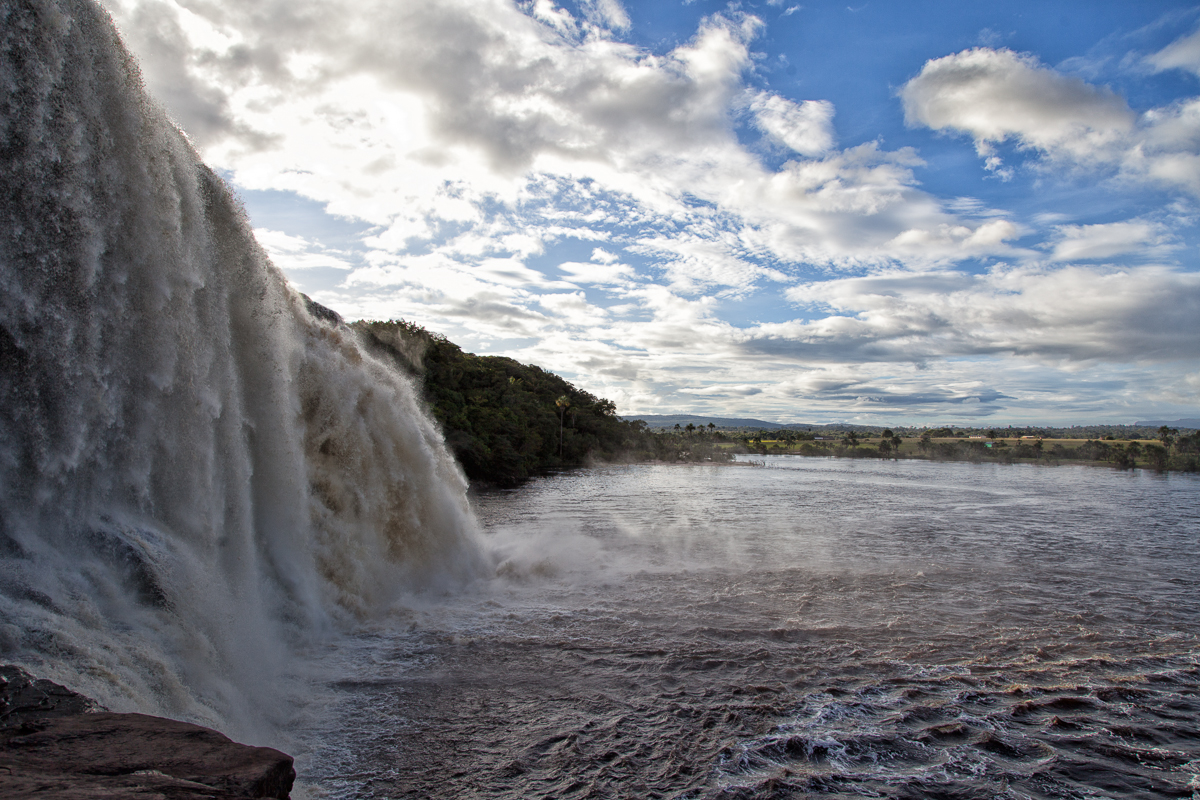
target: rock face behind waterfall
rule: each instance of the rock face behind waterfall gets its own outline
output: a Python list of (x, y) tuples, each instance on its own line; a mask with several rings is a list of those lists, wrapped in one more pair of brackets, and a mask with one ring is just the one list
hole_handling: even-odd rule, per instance
[(464, 482), (405, 378), (360, 350), (355, 335), (335, 319), (316, 320), (256, 244), (238, 202), (144, 93), (138, 73), (110, 21), (92, 0), (15, 0), (0, 5), (0, 656), (94, 696), (108, 708), (183, 716), (266, 737), (262, 720), (287, 711), (277, 692), (278, 676), (297, 643), (386, 605), (398, 592), (469, 576), (477, 566)]

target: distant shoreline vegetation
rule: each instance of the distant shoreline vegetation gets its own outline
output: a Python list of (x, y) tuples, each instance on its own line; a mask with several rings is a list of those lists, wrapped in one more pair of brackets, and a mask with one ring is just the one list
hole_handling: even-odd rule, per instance
[[(601, 463), (669, 462), (700, 463), (733, 462), (735, 454), (785, 454), (822, 457), (908, 459), (1010, 463), (1083, 463), (1159, 470), (1200, 471), (1200, 433), (1141, 426), (1092, 426), (1080, 428), (928, 429), (833, 425), (794, 425), (768, 430), (747, 427), (758, 420), (719, 419), (732, 425), (681, 423), (653, 427), (642, 419), (618, 418), (614, 403), (577, 388), (556, 374), (504, 357), (469, 354), (443, 336), (402, 320), (354, 322), (349, 325), (378, 356), (389, 359), (421, 385), (424, 399), (443, 431), (445, 441), (469, 480), (476, 485), (515, 486), (540, 473)], [(328, 310), (309, 300), (315, 314)]]
[[(1014, 434), (1010, 429), (926, 429), (906, 436), (886, 428), (872, 435), (848, 431), (838, 436), (819, 436), (806, 432), (781, 431), (742, 434), (741, 441), (751, 452), (762, 454), (784, 454), (852, 458), (912, 459), (951, 461), (1056, 464), (1064, 462), (1111, 466), (1121, 469), (1147, 468), (1157, 471), (1200, 472), (1200, 432), (1180, 433), (1178, 429), (1160, 426), (1156, 438), (1135, 434), (1124, 441), (1111, 434), (1102, 439), (1072, 437), (1073, 429), (1059, 429), (1038, 434)], [(1069, 435), (1055, 435), (1060, 430)]]

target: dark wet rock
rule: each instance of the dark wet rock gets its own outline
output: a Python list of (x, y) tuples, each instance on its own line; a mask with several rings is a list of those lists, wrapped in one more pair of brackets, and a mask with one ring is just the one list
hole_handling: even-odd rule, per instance
[(237, 744), (219, 732), (196, 725), (147, 715), (106, 713), (92, 700), (48, 681), (34, 679), (21, 669), (0, 666), (0, 800), (31, 797), (64, 800), (88, 798), (212, 798), (222, 800), (237, 798), (288, 798), (295, 776), (292, 758), (274, 749)]
[(117, 574), (121, 576), (123, 585), (133, 590), (139, 601), (154, 608), (166, 608), (169, 604), (168, 594), (161, 581), (150, 545), (160, 538), (149, 531), (125, 529), (106, 520), (104, 524), (84, 531), (82, 537), (89, 545), (90, 552), (101, 559)]
[(310, 315), (317, 319), (336, 327), (342, 325), (344, 321), (340, 314), (333, 310), (325, 306), (318, 303), (307, 295), (302, 293), (301, 296)]
[(13, 666), (0, 666), (0, 738), (9, 733), (9, 729), (34, 720), (106, 710), (92, 699), (47, 680), (35, 679), (23, 669)]

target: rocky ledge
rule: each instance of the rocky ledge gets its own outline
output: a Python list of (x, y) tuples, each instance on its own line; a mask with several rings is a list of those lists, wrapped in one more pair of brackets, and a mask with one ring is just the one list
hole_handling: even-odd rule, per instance
[(236, 798), (288, 798), (295, 778), (292, 758), (274, 749), (237, 744), (219, 732), (196, 725), (137, 713), (108, 713), (92, 700), (46, 680), (37, 680), (18, 667), (0, 667), (0, 800), (35, 797), (51, 800), (104, 800), (120, 798), (175, 800), (232, 800)]

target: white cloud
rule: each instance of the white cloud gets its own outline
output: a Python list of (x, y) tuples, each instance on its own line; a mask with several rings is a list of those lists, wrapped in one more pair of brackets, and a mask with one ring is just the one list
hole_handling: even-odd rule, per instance
[(609, 285), (616, 284), (621, 285), (628, 284), (637, 277), (630, 266), (615, 262), (597, 263), (565, 262), (559, 265), (559, 269), (568, 274), (571, 280), (575, 282), (589, 285)]
[(354, 268), (353, 264), (343, 258), (343, 254), (335, 254), (323, 248), (319, 242), (269, 229), (259, 228), (254, 231), (256, 238), (277, 266), (289, 270), (304, 270), (316, 268), (331, 268), (341, 270), (350, 270)]
[(531, 8), (532, 15), (539, 20), (549, 25), (563, 35), (572, 38), (578, 35), (579, 31), (577, 21), (570, 13), (556, 6), (552, 0), (535, 0)]
[[(927, 62), (918, 76), (907, 83), (900, 91), (908, 124), (927, 126), (935, 130), (952, 129), (971, 133), (981, 157), (996, 159), (993, 145), (1014, 137), (1024, 146), (1050, 153), (1067, 155), (1078, 161), (1108, 158), (1107, 151), (1120, 145), (1133, 128), (1136, 118), (1123, 99), (1107, 89), (1094, 86), (1041, 65), (1036, 58), (1007, 50), (979, 47)], [(996, 168), (1000, 161), (992, 160), (989, 165)]]
[(822, 154), (834, 146), (834, 135), (832, 127), (834, 108), (829, 101), (805, 101), (799, 104), (780, 96), (758, 91), (748, 106), (755, 116), (756, 125), (774, 140), (803, 155), (813, 156)]
[(591, 21), (604, 27), (620, 31), (627, 30), (630, 26), (630, 20), (626, 11), (619, 0), (581, 0), (580, 4)]
[(1156, 71), (1164, 71), (1172, 69), (1181, 69), (1200, 75), (1200, 30), (1191, 34), (1181, 37), (1163, 49), (1145, 58), (1146, 62)]
[[(215, 0), (183, 13), (171, 0), (111, 0), (110, 4), (130, 39), (151, 51), (163, 44), (162, 30), (172, 29), (172, 69), (160, 72), (151, 61), (146, 71), (174, 111), (177, 97), (209, 97), (224, 123), (204, 129), (204, 155), (248, 189), (283, 189), (326, 203), (330, 212), (381, 227), (365, 244), (395, 254), (414, 252), (451, 234), (460, 253), (466, 227), (491, 243), (493, 257), (521, 256), (496, 245), (497, 234), (546, 225), (552, 215), (591, 227), (688, 228), (673, 274), (700, 287), (777, 278), (775, 269), (737, 265), (739, 247), (749, 246), (758, 260), (846, 265), (885, 264), (911, 254), (888, 244), (905, 231), (965, 224), (918, 190), (911, 169), (922, 162), (910, 151), (888, 153), (875, 143), (834, 151), (831, 103), (815, 100), (799, 104), (761, 91), (750, 96), (753, 118), (766, 134), (810, 159), (797, 159), (771, 171), (739, 142), (733, 127), (746, 102), (743, 74), (752, 65), (748, 44), (762, 24), (751, 15), (708, 17), (692, 40), (660, 56), (603, 36), (580, 36), (575, 18), (548, 2), (534, 3), (527, 14), (504, 0), (409, 5), (367, 0), (350, 8), (340, 1), (247, 5)], [(586, 11), (616, 28), (623, 18), (620, 4), (596, 2)], [(706, 251), (730, 253), (730, 258), (698, 257), (697, 230), (712, 235)], [(936, 258), (957, 257), (949, 239)], [(182, 103), (179, 118), (199, 112)], [(725, 241), (731, 234), (745, 243), (732, 248)]]
[(602, 324), (608, 316), (606, 310), (588, 302), (583, 292), (573, 292), (544, 295), (538, 298), (538, 303), (547, 310), (564, 320), (572, 327), (586, 327)]
[(637, 244), (628, 248), (632, 252), (650, 255), (658, 261), (671, 285), (687, 294), (716, 287), (738, 290), (752, 285), (762, 278), (781, 281), (787, 279), (783, 274), (739, 256), (740, 243), (734, 237), (682, 235), (649, 237), (639, 240)]
[(980, 275), (957, 272), (882, 275), (805, 284), (789, 289), (786, 295), (795, 303), (828, 309), (833, 315), (817, 320), (763, 325), (750, 347), (791, 348), (797, 352), (841, 361), (915, 359), (957, 356), (1011, 354), (1052, 362), (1185, 360), (1200, 356), (1200, 274), (1153, 266), (1120, 269), (1072, 266), (1053, 269), (998, 267)]
[[(787, 291), (787, 298), (813, 311), (809, 319), (735, 327), (717, 317), (718, 303), (711, 298), (688, 299), (656, 285), (626, 287), (627, 306), (598, 309), (577, 292), (531, 297), (544, 312), (526, 313), (521, 298), (460, 290), (425, 302), (449, 322), (485, 328), (498, 337), (530, 336), (536, 343), (510, 354), (556, 370), (586, 375), (588, 389), (619, 400), (629, 412), (676, 403), (681, 410), (702, 399), (718, 410), (785, 410), (802, 397), (826, 409), (858, 414), (954, 412), (972, 415), (994, 414), (1013, 398), (1071, 407), (1062, 385), (1077, 382), (1080, 399), (1120, 387), (1111, 383), (1126, 367), (1109, 367), (1097, 378), (1098, 362), (1149, 371), (1153, 362), (1181, 364), (1200, 356), (1200, 275), (1154, 266), (1125, 268), (1067, 266), (1058, 268), (998, 267), (978, 275), (958, 271), (904, 272), (805, 283)], [(983, 379), (971, 359), (992, 359)], [(562, 319), (578, 333), (565, 336)]]
[(1119, 95), (1039, 64), (1036, 58), (1003, 49), (976, 48), (927, 62), (920, 73), (900, 90), (908, 123), (938, 130), (956, 130), (970, 134), (987, 167), (1004, 177), (1011, 177), (1011, 168), (1004, 166), (994, 146), (1011, 138), (1022, 149), (1038, 151), (1053, 162), (1090, 170), (1106, 170), (1127, 181), (1150, 182), (1200, 195), (1200, 158), (1196, 151), (1200, 138), (1200, 99), (1191, 99), (1136, 115)]
[(549, 279), (542, 272), (528, 268), (522, 260), (514, 258), (487, 258), (470, 267), (472, 273), (491, 285), (506, 285), (516, 289), (533, 288), (545, 289), (554, 288), (574, 288), (568, 283)]
[(1056, 261), (1099, 260), (1134, 253), (1139, 253), (1146, 256), (1162, 256), (1165, 249), (1163, 245), (1165, 233), (1161, 225), (1140, 221), (1128, 221), (1106, 224), (1059, 226), (1050, 259)]
[(1004, 242), (1018, 237), (1019, 231), (1016, 225), (1007, 220), (993, 220), (979, 224), (973, 228), (963, 225), (942, 224), (935, 229), (908, 229), (893, 238), (889, 243), (892, 252), (909, 254), (911, 261), (916, 262), (938, 253), (948, 253), (959, 258), (974, 253), (995, 253), (1004, 249)]
[(716, 384), (699, 388), (686, 388), (678, 390), (683, 394), (705, 397), (749, 397), (763, 393), (763, 386), (756, 384), (742, 384), (738, 385)]

